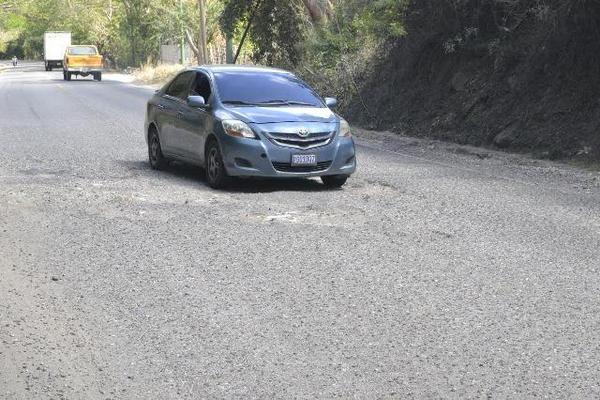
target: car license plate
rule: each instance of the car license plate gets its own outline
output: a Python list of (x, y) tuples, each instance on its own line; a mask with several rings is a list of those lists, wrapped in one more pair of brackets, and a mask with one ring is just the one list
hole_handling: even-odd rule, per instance
[(292, 155), (292, 159), (291, 164), (293, 166), (313, 166), (317, 165), (316, 156), (317, 155)]

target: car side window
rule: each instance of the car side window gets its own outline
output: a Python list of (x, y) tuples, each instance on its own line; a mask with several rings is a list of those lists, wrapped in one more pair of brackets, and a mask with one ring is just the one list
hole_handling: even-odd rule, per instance
[(191, 83), (192, 78), (194, 77), (194, 73), (190, 71), (182, 73), (176, 77), (174, 81), (170, 84), (165, 93), (170, 96), (182, 99), (186, 99)]
[(208, 103), (212, 93), (209, 79), (207, 75), (201, 72), (196, 72), (196, 78), (195, 83), (190, 91), (190, 95), (195, 96), (202, 96), (207, 104)]

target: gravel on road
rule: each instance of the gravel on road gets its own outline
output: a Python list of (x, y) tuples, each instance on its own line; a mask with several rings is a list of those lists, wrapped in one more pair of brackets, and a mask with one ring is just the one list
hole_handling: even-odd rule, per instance
[(600, 398), (600, 173), (510, 154), (357, 130), (359, 171), (343, 190), (325, 190), (318, 180), (243, 181), (226, 191), (212, 191), (205, 183), (201, 169), (176, 164), (163, 173), (150, 170), (142, 130), (145, 105), (153, 90), (127, 84), (121, 77), (108, 75), (102, 83), (81, 79), (65, 83), (60, 72), (47, 73), (35, 63), (0, 75), (0, 398), (171, 399), (230, 398)]

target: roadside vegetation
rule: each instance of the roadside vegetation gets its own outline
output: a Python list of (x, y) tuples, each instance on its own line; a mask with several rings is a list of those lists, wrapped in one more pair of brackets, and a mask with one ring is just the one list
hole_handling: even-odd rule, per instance
[(180, 64), (161, 64), (157, 65), (151, 64), (143, 64), (140, 68), (135, 70), (134, 74), (136, 81), (140, 83), (153, 85), (154, 84), (161, 84), (168, 81), (180, 71), (186, 67)]
[(159, 82), (174, 73), (178, 67), (160, 67), (160, 45), (186, 43), (194, 54), (194, 63), (251, 62), (282, 67), (295, 71), (324, 94), (338, 97), (341, 111), (350, 120), (365, 127), (477, 145), (533, 152), (548, 158), (600, 158), (600, 104), (597, 100), (600, 80), (600, 4), (594, 0), (290, 0), (0, 0), (0, 58), (8, 58), (14, 54), (21, 58), (38, 59), (42, 57), (42, 33), (47, 30), (70, 30), (76, 43), (95, 43), (113, 67), (142, 69), (137, 73), (145, 82)]

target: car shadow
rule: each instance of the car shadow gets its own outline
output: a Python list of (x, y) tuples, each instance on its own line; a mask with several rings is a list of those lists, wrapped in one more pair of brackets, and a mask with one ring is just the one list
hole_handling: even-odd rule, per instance
[(50, 79), (49, 81), (54, 82), (63, 82), (71, 84), (81, 83), (79, 84), (86, 83), (98, 83), (107, 84), (114, 83), (108, 80), (100, 82), (96, 81), (90, 77), (85, 77), (87, 78), (83, 78), (77, 79), (73, 78), (71, 81), (67, 81), (61, 78)]
[(281, 178), (277, 179), (271, 178), (236, 178), (224, 191), (232, 193), (269, 193), (283, 191), (306, 192), (313, 192), (332, 191), (315, 179), (299, 178)]
[[(222, 192), (235, 193), (269, 193), (283, 191), (310, 192), (335, 191), (340, 189), (329, 189), (316, 179), (296, 178), (235, 178), (227, 187), (221, 190)], [(184, 180), (188, 183), (199, 183), (207, 187), (206, 176), (204, 169), (200, 167), (174, 161), (169, 163), (167, 168), (158, 172), (180, 180)], [(147, 161), (120, 161), (120, 164), (131, 171), (153, 171)]]

